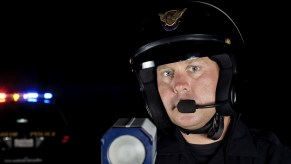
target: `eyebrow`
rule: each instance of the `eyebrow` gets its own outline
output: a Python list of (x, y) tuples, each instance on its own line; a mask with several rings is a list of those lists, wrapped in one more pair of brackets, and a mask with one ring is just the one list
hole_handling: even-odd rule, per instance
[[(186, 60), (180, 61), (178, 62), (185, 62), (187, 64), (204, 64), (208, 62), (206, 62), (201, 58), (191, 58)], [(157, 67), (157, 70), (167, 69), (171, 69), (172, 68), (167, 66), (168, 64), (172, 64), (170, 63), (166, 64), (164, 64)]]
[(157, 67), (157, 70), (167, 69), (171, 67), (169, 67), (165, 64), (166, 65), (161, 65)]

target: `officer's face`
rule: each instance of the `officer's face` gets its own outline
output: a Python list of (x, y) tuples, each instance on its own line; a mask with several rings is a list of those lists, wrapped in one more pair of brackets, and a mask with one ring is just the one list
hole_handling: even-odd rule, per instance
[(207, 57), (202, 57), (204, 58), (199, 58), (188, 60), (162, 65), (157, 68), (157, 78), (158, 90), (167, 113), (172, 122), (177, 125), (187, 129), (196, 129), (201, 127), (206, 124), (209, 120), (215, 113), (215, 108), (198, 109), (193, 113), (180, 113), (177, 109), (177, 105), (180, 100), (185, 99), (192, 99), (196, 101), (196, 104), (201, 105), (213, 104), (215, 101), (215, 93), (219, 75), (219, 68), (217, 63)]

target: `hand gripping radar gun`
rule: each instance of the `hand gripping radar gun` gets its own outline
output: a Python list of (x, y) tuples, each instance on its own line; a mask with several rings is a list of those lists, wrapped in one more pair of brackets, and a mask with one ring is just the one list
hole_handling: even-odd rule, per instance
[(104, 164), (154, 164), (156, 153), (157, 131), (156, 126), (147, 118), (119, 118), (115, 124), (102, 136), (101, 143), (101, 163)]

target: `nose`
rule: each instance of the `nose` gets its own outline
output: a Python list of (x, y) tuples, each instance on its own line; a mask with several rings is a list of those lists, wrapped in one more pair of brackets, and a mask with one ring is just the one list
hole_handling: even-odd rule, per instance
[(173, 87), (174, 93), (179, 94), (184, 94), (190, 91), (190, 80), (188, 80), (187, 76), (180, 76), (182, 75), (178, 76), (176, 74), (174, 81), (174, 85)]

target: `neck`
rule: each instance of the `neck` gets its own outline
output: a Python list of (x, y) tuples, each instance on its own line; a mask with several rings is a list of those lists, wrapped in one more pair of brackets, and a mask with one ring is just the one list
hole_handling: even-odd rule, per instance
[(212, 139), (206, 136), (208, 135), (204, 133), (200, 134), (186, 134), (182, 132), (181, 133), (182, 135), (188, 143), (193, 144), (208, 144), (213, 143), (219, 141), (223, 139), (225, 135), (229, 125), (231, 118), (230, 120), (230, 116), (224, 116), (224, 128), (222, 134), (219, 139), (215, 140)]

